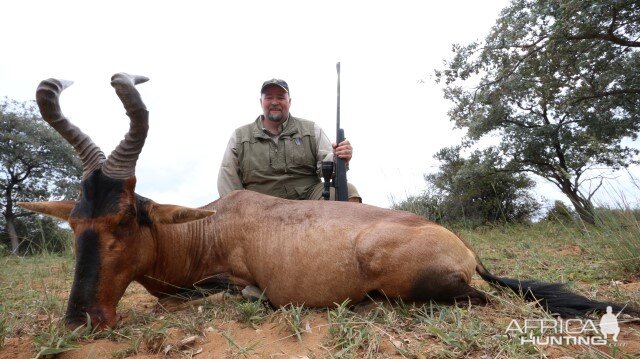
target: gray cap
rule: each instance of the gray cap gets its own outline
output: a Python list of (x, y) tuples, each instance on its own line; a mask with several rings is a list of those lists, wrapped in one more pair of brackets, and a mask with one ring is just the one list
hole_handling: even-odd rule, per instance
[(274, 85), (279, 87), (286, 91), (288, 94), (289, 92), (289, 87), (287, 83), (283, 80), (274, 78), (266, 81), (262, 84), (261, 91), (261, 93), (264, 93), (265, 88)]

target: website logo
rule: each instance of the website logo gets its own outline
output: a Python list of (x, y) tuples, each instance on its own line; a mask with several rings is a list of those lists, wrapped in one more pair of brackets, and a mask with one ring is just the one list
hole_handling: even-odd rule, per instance
[(606, 311), (597, 324), (591, 319), (526, 319), (522, 322), (513, 318), (504, 332), (509, 337), (520, 338), (520, 344), (547, 345), (607, 345), (608, 339), (617, 342), (620, 329), (618, 318), (622, 311), (617, 314), (613, 314), (611, 306), (607, 306)]

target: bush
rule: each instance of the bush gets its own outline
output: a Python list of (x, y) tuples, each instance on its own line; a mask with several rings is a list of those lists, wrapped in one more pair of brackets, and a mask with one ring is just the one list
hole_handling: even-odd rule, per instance
[[(22, 238), (17, 254), (26, 255), (41, 253), (64, 253), (70, 251), (72, 242), (72, 235), (71, 230), (60, 226), (58, 221), (48, 217), (34, 216), (21, 217), (20, 221), (16, 221), (16, 230), (20, 238)], [(0, 233), (0, 255), (7, 255), (11, 253), (11, 247), (9, 235), (4, 231)]]
[(438, 197), (431, 193), (425, 192), (423, 194), (416, 196), (411, 196), (399, 203), (395, 203), (392, 205), (392, 209), (405, 211), (414, 213), (435, 222), (442, 222), (442, 214), (440, 210), (440, 205)]
[(474, 152), (467, 158), (461, 157), (461, 147), (441, 149), (434, 157), (441, 162), (438, 173), (424, 175), (428, 188), (423, 194), (413, 197), (393, 206), (394, 209), (407, 210), (437, 222), (470, 227), (475, 227), (487, 224), (529, 222), (540, 206), (528, 191), (536, 184), (524, 174), (511, 172), (505, 169), (500, 154), (492, 149)]
[(542, 220), (554, 222), (559, 223), (568, 224), (575, 223), (578, 219), (577, 213), (565, 205), (562, 201), (556, 200), (553, 207), (549, 209), (542, 219)]

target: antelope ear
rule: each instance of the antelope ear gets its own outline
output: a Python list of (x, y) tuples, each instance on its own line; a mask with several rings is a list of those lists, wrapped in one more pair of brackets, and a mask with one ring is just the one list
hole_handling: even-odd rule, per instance
[(77, 202), (75, 201), (47, 201), (43, 202), (17, 202), (16, 204), (25, 209), (35, 212), (43, 214), (63, 220), (68, 221), (70, 213), (75, 206)]
[(174, 205), (152, 203), (149, 207), (147, 211), (152, 222), (162, 224), (173, 224), (184, 223), (201, 219), (215, 214), (216, 210), (197, 209)]

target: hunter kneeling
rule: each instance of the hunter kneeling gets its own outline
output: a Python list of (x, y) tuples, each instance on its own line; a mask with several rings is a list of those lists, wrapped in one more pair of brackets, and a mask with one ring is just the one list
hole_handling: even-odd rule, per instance
[[(332, 144), (322, 129), (313, 122), (291, 116), (289, 112), (291, 101), (288, 83), (279, 79), (273, 79), (263, 82), (260, 101), (263, 112), (255, 121), (235, 130), (229, 142), (222, 161), (218, 178), (218, 191), (221, 198), (234, 190), (245, 189), (286, 199), (301, 200), (322, 200), (323, 184), (320, 179), (322, 161), (333, 161), (334, 154), (342, 159), (348, 164), (352, 157), (352, 147), (348, 139), (338, 144)], [(348, 201), (361, 203), (362, 199), (353, 185), (348, 183)], [(335, 196), (334, 191), (331, 187), (331, 201)]]

